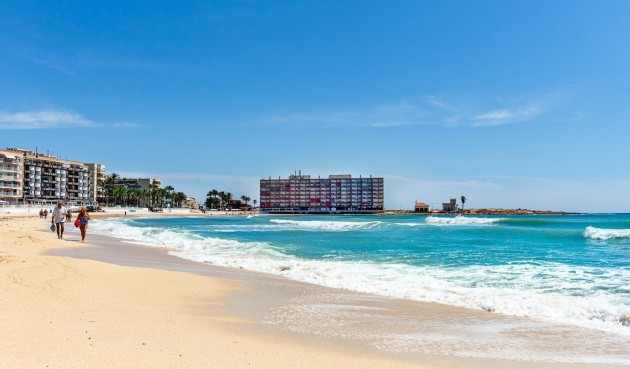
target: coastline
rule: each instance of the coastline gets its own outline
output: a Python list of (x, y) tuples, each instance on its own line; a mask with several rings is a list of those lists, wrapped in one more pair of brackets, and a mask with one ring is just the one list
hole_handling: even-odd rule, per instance
[[(320, 215), (325, 216), (330, 215), (347, 216), (366, 215), (366, 213), (265, 213), (257, 209), (248, 211), (236, 210), (216, 210), (203, 212), (198, 210), (186, 209), (167, 209), (161, 212), (149, 212), (147, 208), (125, 207), (107, 207), (101, 212), (91, 212), (90, 214), (105, 217), (130, 216), (198, 216), (202, 217), (211, 216), (255, 216), (260, 215), (289, 216), (310, 215), (315, 216)], [(413, 210), (385, 210), (381, 212), (369, 213), (369, 215), (415, 215), (419, 216), (444, 215), (458, 216), (459, 215), (504, 215), (579, 215), (587, 213), (550, 210), (516, 209), (494, 208), (472, 208), (455, 211), (447, 211), (433, 210), (429, 212), (416, 212)], [(0, 207), (0, 216), (35, 216), (38, 211), (36, 207), (6, 207)]]
[(585, 213), (546, 210), (515, 209), (489, 208), (481, 208), (479, 209), (469, 209), (449, 212), (443, 211), (417, 212), (410, 210), (386, 210), (381, 214), (388, 215), (418, 215), (422, 216), (441, 215), (450, 215), (454, 216), (461, 215), (576, 215), (583, 214)]
[[(319, 367), (481, 368), (496, 367), (529, 368), (614, 368), (627, 366), (611, 364), (567, 363), (474, 358), (453, 355), (454, 347), (444, 347), (444, 356), (421, 352), (391, 352), (376, 338), (365, 338), (359, 333), (386, 330), (388, 322), (417, 323), (429, 336), (432, 332), (451, 331), (463, 339), (478, 329), (508, 324), (528, 326), (527, 320), (442, 305), (391, 299), (310, 285), (260, 273), (205, 265), (167, 255), (164, 249), (130, 246), (116, 239), (88, 234), (88, 247), (78, 245), (76, 232), (70, 229), (65, 241), (55, 240), (45, 228), (48, 222), (37, 217), (0, 217), (0, 228), (4, 236), (0, 242), (0, 265), (3, 277), (2, 286), (15, 297), (15, 301), (3, 301), (1, 311), (11, 325), (26, 324), (34, 328), (14, 341), (7, 331), (2, 336), (5, 356), (17, 363), (23, 354), (27, 359), (21, 367), (37, 367), (49, 362), (64, 367), (77, 367), (82, 357), (94, 360), (92, 367), (130, 366), (149, 367), (218, 365), (222, 367), (266, 367), (272, 368)], [(22, 348), (17, 343), (34, 339), (48, 352), (29, 353), (28, 346)], [(76, 352), (70, 352), (74, 346), (63, 346), (56, 352), (51, 342), (64, 338), (81, 346)], [(583, 350), (572, 346), (570, 337), (565, 337), (567, 347), (557, 341), (555, 349)], [(83, 332), (97, 335), (99, 340), (76, 341)], [(562, 338), (568, 332), (558, 331), (556, 337), (538, 337), (544, 342)], [(525, 342), (537, 337), (536, 331), (526, 332), (521, 329)], [(208, 345), (223, 353), (208, 359)], [(323, 315), (312, 307), (326, 307), (333, 315)], [(112, 217), (107, 213), (98, 213), (93, 218)], [(335, 326), (325, 327), (326, 319), (335, 322)], [(185, 352), (184, 356), (176, 356), (175, 351)], [(340, 331), (353, 333), (344, 336)]]

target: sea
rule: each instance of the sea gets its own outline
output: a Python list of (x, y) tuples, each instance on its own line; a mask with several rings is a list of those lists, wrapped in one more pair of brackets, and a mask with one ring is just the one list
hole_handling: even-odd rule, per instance
[(228, 216), (116, 218), (91, 223), (90, 232), (121, 238), (137, 244), (169, 248), (172, 255), (202, 263), (268, 273), (323, 286), (384, 296), (444, 304), (608, 332), (614, 335), (630, 337), (630, 214), (459, 216), (407, 215), (308, 216)]

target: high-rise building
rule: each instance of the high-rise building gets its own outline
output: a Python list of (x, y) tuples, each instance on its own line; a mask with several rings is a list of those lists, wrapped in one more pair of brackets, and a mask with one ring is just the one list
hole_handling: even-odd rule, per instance
[(380, 212), (384, 210), (384, 181), (382, 177), (364, 177), (354, 178), (350, 175), (331, 175), (327, 178), (311, 178), (310, 175), (295, 174), (286, 179), (260, 179), (260, 208), (263, 212), (274, 213), (363, 213)]
[(19, 156), (22, 162), (23, 190), (22, 195), (19, 200), (23, 203), (49, 203), (60, 201), (78, 204), (90, 204), (95, 202), (98, 185), (97, 181), (91, 189), (96, 192), (91, 194), (90, 177), (98, 178), (98, 173), (90, 174), (90, 168), (104, 171), (104, 167), (99, 164), (87, 164), (75, 161), (61, 159), (52, 155), (42, 154), (28, 150), (14, 148), (5, 150), (14, 156)]
[(0, 204), (9, 203), (16, 203), (23, 198), (23, 159), (19, 154), (11, 151), (0, 150)]
[(88, 170), (89, 174), (88, 179), (88, 189), (90, 201), (93, 203), (97, 203), (104, 198), (104, 193), (103, 184), (105, 180), (105, 165), (101, 164), (91, 163), (87, 163)]

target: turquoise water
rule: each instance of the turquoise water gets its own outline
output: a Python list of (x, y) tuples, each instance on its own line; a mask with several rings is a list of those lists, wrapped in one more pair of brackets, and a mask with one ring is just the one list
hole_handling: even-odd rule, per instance
[(175, 255), (200, 262), (272, 273), (298, 280), (327, 286), (396, 297), (435, 302), (520, 316), (529, 316), (540, 320), (598, 329), (630, 336), (630, 214), (606, 214), (602, 215), (539, 216), (367, 216), (285, 216), (152, 218), (118, 219), (93, 223), (97, 232), (121, 237), (144, 244), (173, 247)]

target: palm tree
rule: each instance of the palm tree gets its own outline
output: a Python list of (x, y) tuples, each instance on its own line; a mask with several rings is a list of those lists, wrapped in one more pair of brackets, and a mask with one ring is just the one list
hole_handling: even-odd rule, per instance
[(230, 208), (229, 205), (231, 201), (233, 198), (233, 197), (232, 193), (228, 192), (226, 194), (226, 206), (228, 206), (231, 210), (231, 206)]
[(216, 208), (216, 204), (219, 202), (218, 198), (213, 196), (210, 196), (206, 198), (205, 204), (206, 208), (211, 209)]
[(242, 194), (241, 199), (245, 205), (248, 205), (248, 203), (251, 199), (251, 198), (245, 195), (243, 195)]
[(216, 189), (212, 189), (207, 193), (207, 197), (205, 202), (205, 206), (210, 209), (215, 208), (216, 205), (219, 201), (219, 193)]
[(181, 192), (177, 192), (176, 194), (175, 192), (173, 198), (177, 205), (177, 208), (181, 208), (182, 206), (182, 202), (186, 200), (187, 197), (185, 193)]
[(138, 201), (137, 205), (138, 207), (147, 205), (148, 191), (145, 189), (140, 189), (139, 192), (138, 197)]
[(163, 208), (167, 198), (169, 198), (169, 192), (165, 189), (158, 189), (158, 193), (160, 205)]
[(155, 207), (159, 194), (159, 188), (158, 186), (154, 184), (150, 184), (148, 192), (148, 196), (149, 202), (150, 207)]
[(116, 187), (117, 181), (120, 177), (117, 173), (113, 172), (110, 176), (106, 176), (104, 183), (104, 195), (106, 199), (106, 206), (110, 205), (109, 204), (109, 202), (114, 196), (114, 188)]
[(174, 188), (171, 186), (169, 185), (165, 187), (164, 190), (166, 193), (165, 197), (166, 199), (170, 199), (170, 206), (171, 208), (174, 207), (173, 200), (174, 202), (173, 196), (174, 192)]
[(218, 196), (220, 200), (220, 209), (223, 210), (225, 205), (227, 204), (226, 198), (227, 200), (227, 196), (226, 192), (222, 191), (221, 190), (218, 194)]
[(253, 203), (254, 207), (256, 207), (257, 200), (255, 199), (254, 198)]
[(128, 205), (136, 206), (137, 208), (138, 204), (138, 201), (140, 197), (140, 190), (137, 188), (129, 188), (127, 192)]
[(464, 210), (464, 205), (466, 201), (466, 197), (462, 195), (460, 199), (461, 199), (462, 205), (462, 210)]
[(114, 188), (113, 194), (114, 196), (115, 204), (120, 204), (123, 202), (127, 192), (127, 190), (125, 186), (118, 186)]

